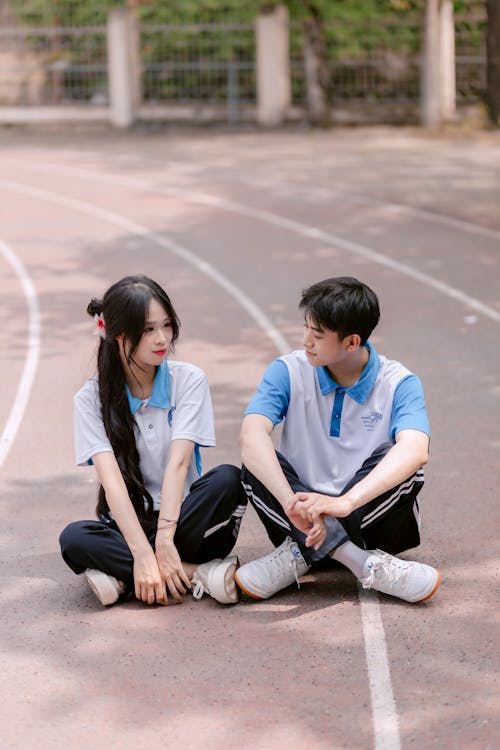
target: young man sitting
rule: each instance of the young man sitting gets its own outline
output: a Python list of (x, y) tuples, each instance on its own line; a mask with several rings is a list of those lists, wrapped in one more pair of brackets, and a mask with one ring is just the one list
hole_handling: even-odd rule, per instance
[[(315, 563), (329, 556), (351, 570), (364, 588), (371, 588), (410, 602), (423, 602), (435, 594), (441, 579), (439, 572), (429, 565), (401, 559), (393, 555), (420, 544), (418, 495), (423, 485), (423, 467), (428, 460), (429, 426), (421, 381), (400, 363), (379, 355), (367, 340), (380, 319), (377, 295), (367, 286), (353, 277), (339, 277), (318, 282), (303, 292), (300, 306), (304, 312), (304, 348), (275, 360), (266, 371), (247, 409), (241, 429), (242, 477), (243, 485), (276, 550), (239, 568), (234, 576), (241, 590), (255, 599), (265, 599), (297, 580)], [(279, 449), (276, 453), (271, 437), (274, 427), (284, 421)]]

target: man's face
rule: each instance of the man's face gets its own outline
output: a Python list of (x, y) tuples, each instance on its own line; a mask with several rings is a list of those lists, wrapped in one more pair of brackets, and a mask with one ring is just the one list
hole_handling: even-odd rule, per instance
[(343, 362), (347, 355), (347, 351), (350, 341), (350, 336), (342, 340), (336, 332), (326, 329), (321, 328), (308, 316), (306, 316), (304, 322), (303, 346), (309, 363), (315, 367), (333, 367)]

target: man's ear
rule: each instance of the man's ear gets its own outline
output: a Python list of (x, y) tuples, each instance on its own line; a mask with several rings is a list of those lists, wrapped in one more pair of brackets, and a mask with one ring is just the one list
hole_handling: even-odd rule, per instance
[(344, 340), (347, 345), (346, 347), (346, 351), (353, 351), (359, 347), (361, 343), (361, 339), (359, 334), (349, 334)]

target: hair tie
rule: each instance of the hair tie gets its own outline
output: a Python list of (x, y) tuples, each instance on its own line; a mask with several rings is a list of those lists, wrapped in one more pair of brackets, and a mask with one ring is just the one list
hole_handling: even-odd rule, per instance
[(95, 332), (94, 330), (95, 335), (99, 335), (104, 341), (106, 338), (105, 322), (102, 312), (98, 314), (94, 314), (93, 318), (95, 323)]

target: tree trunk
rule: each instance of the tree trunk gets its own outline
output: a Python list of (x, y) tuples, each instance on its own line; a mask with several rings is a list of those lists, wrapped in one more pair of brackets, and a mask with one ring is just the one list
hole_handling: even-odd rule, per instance
[(327, 127), (331, 124), (330, 109), (328, 98), (328, 92), (330, 81), (330, 72), (321, 16), (315, 5), (307, 0), (301, 0), (310, 16), (303, 23), (303, 48), (306, 85), (306, 91), (309, 119), (314, 126)]
[(487, 93), (486, 97), (489, 116), (493, 126), (500, 127), (500, 7), (499, 0), (488, 0), (487, 4), (488, 18), (487, 43)]

